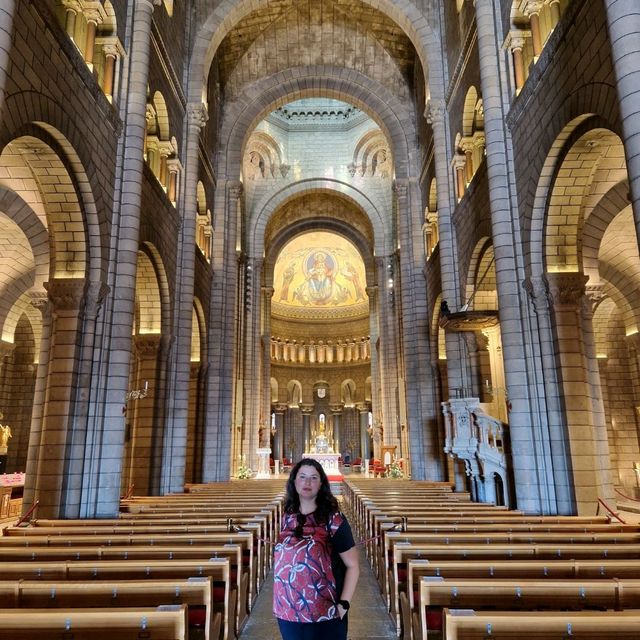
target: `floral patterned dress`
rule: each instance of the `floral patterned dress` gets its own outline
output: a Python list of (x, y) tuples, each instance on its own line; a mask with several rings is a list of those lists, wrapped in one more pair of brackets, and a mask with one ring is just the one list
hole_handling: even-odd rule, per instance
[(322, 622), (338, 618), (337, 601), (341, 594), (337, 593), (336, 581), (332, 567), (331, 556), (332, 545), (339, 554), (346, 551), (355, 545), (350, 527), (343, 514), (336, 512), (331, 515), (328, 523), (318, 522), (313, 514), (307, 514), (302, 529), (302, 537), (297, 537), (294, 532), (298, 521), (298, 513), (286, 514), (283, 518), (280, 536), (274, 552), (274, 593), (273, 608), (275, 616), (280, 619), (292, 622)]

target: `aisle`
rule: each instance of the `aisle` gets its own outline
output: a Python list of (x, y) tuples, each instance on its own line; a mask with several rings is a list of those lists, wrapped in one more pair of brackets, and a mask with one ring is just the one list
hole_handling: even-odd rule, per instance
[[(396, 638), (395, 630), (382, 599), (378, 584), (364, 555), (364, 550), (360, 546), (360, 567), (361, 571), (357, 591), (350, 611), (349, 632), (349, 640), (373, 640), (392, 639)], [(272, 573), (270, 573), (263, 588), (260, 593), (248, 621), (240, 635), (239, 640), (281, 640), (277, 625), (272, 615)]]

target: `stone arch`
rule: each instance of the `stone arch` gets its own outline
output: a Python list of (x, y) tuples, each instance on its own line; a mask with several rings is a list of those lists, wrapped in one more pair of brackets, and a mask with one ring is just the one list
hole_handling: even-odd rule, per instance
[(40, 343), (42, 335), (42, 314), (31, 304), (32, 298), (28, 292), (22, 294), (8, 312), (2, 326), (2, 333), (1, 338), (3, 342), (13, 344), (15, 339), (15, 332), (21, 317), (25, 316), (30, 324), (35, 342), (34, 363), (39, 362), (40, 348)]
[(429, 212), (434, 213), (438, 212), (437, 189), (437, 184), (435, 176), (430, 183), (428, 195), (428, 208)]
[(192, 333), (191, 350), (191, 362), (207, 362), (207, 346), (206, 339), (202, 339), (207, 335), (206, 322), (206, 315), (202, 303), (198, 297), (194, 297), (193, 308)]
[(169, 292), (169, 285), (164, 266), (157, 248), (150, 243), (144, 243), (138, 252), (138, 258), (135, 300), (136, 310), (135, 334), (154, 333), (167, 333), (170, 327), (169, 304), (170, 297)]
[(206, 194), (203, 182), (202, 181), (198, 181), (196, 189), (197, 212), (199, 216), (207, 216), (207, 205)]
[[(213, 9), (207, 7), (202, 9), (204, 14), (200, 29), (194, 39), (194, 45), (190, 61), (189, 102), (206, 102), (208, 73), (218, 48), (226, 36), (238, 22), (257, 9), (268, 4), (268, 0), (242, 0), (235, 3), (224, 3)], [(410, 3), (405, 3), (402, 11), (392, 0), (362, 0), (367, 4), (384, 13), (402, 29), (413, 44), (423, 69), (425, 84), (428, 80), (431, 97), (438, 99), (444, 98), (445, 88), (440, 41), (436, 32), (420, 9)]]
[(489, 237), (483, 237), (476, 244), (471, 258), (467, 275), (466, 293), (465, 304), (468, 304), (469, 309), (478, 310), (497, 310), (498, 306), (494, 251), (493, 245)]
[(156, 91), (153, 96), (152, 103), (155, 113), (155, 124), (157, 128), (155, 132), (160, 140), (167, 141), (170, 139), (170, 133), (171, 129), (167, 106), (164, 97), (160, 91)]
[[(0, 130), (0, 147), (3, 148), (13, 140), (24, 135), (29, 135), (39, 139), (53, 149), (65, 167), (71, 178), (81, 205), (84, 231), (83, 240), (87, 244), (86, 255), (87, 264), (86, 275), (91, 282), (97, 282), (105, 279), (105, 275), (108, 271), (108, 251), (103, 251), (101, 236), (101, 217), (99, 213), (109, 211), (111, 206), (105, 205), (101, 183), (105, 169), (98, 170), (95, 165), (95, 155), (91, 146), (87, 142), (85, 129), (80, 130), (77, 122), (58, 104), (42, 94), (27, 91), (7, 96), (3, 110), (3, 121)], [(118, 128), (117, 117), (107, 113), (103, 121), (105, 125), (112, 128), (115, 134)]]
[(529, 230), (529, 270), (534, 277), (544, 273), (542, 239), (548, 198), (557, 167), (570, 138), (578, 131), (584, 132), (597, 126), (608, 129), (621, 136), (621, 124), (618, 117), (617, 95), (614, 87), (601, 83), (594, 83), (580, 88), (568, 96), (554, 115), (538, 133), (536, 149), (538, 153), (533, 152), (527, 157), (529, 177), (526, 193), (519, 196), (523, 216), (526, 220), (525, 231)]
[(220, 147), (227, 153), (220, 153), (218, 158), (217, 175), (221, 178), (235, 179), (239, 174), (244, 150), (248, 137), (246, 132), (252, 132), (260, 121), (270, 112), (290, 101), (318, 95), (352, 103), (371, 117), (380, 127), (390, 143), (392, 155), (395, 160), (395, 173), (397, 178), (417, 176), (419, 171), (416, 155), (413, 151), (416, 139), (415, 114), (412, 107), (401, 103), (388, 89), (351, 70), (337, 67), (324, 66), (320, 68), (297, 67), (265, 78), (247, 88), (234, 102), (227, 105), (221, 126), (219, 139)]
[(355, 402), (356, 396), (357, 387), (355, 381), (352, 379), (346, 379), (341, 382), (341, 402), (346, 406), (353, 406)]
[(248, 245), (247, 250), (249, 255), (263, 255), (265, 251), (264, 242), (266, 227), (274, 212), (291, 200), (305, 194), (315, 192), (326, 192), (340, 195), (356, 205), (366, 215), (372, 226), (374, 235), (374, 248), (376, 255), (386, 255), (393, 251), (392, 240), (387, 231), (382, 212), (378, 210), (368, 197), (360, 191), (345, 183), (327, 179), (314, 179), (291, 184), (275, 193), (268, 196), (256, 206), (257, 215), (249, 221)]
[[(615, 172), (619, 175), (626, 174), (626, 164), (621, 142), (618, 137), (605, 129), (594, 127), (580, 135), (570, 138), (560, 161), (557, 166), (548, 201), (546, 215), (544, 256), (546, 269), (555, 270), (582, 271), (582, 244), (585, 213), (589, 206), (601, 196), (597, 193), (592, 195), (593, 188), (599, 184), (606, 185), (611, 181), (616, 182)], [(619, 147), (619, 157), (616, 163), (611, 151), (615, 147)], [(604, 169), (600, 171), (600, 164), (604, 164)]]
[(464, 103), (462, 118), (462, 136), (471, 136), (475, 130), (475, 122), (476, 108), (478, 100), (478, 94), (477, 89), (472, 85), (467, 92)]
[(302, 393), (302, 385), (300, 381), (296, 380), (290, 380), (287, 384), (287, 404), (291, 407), (297, 407), (301, 404), (303, 396)]
[(628, 178), (619, 182), (605, 193), (594, 208), (586, 221), (583, 229), (582, 240), (583, 252), (582, 252), (584, 272), (589, 275), (591, 283), (598, 281), (598, 256), (601, 242), (608, 226), (619, 213), (631, 204), (629, 198), (629, 187)]

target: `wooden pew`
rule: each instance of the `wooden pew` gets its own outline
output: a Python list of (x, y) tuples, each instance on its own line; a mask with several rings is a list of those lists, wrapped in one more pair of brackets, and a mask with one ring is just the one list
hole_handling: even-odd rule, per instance
[[(426, 577), (421, 580), (419, 607), (420, 633), (416, 634), (415, 620), (405, 622), (405, 640), (409, 638), (407, 630), (413, 628), (412, 638), (419, 640), (427, 640), (429, 631), (442, 631), (442, 610), (446, 608), (458, 609), (523, 611), (530, 610), (603, 610), (619, 608), (618, 590), (620, 582), (616, 579), (584, 581), (580, 580), (529, 580), (525, 579), (515, 580), (492, 579), (470, 580), (450, 580)], [(640, 608), (640, 599), (635, 599), (629, 608)]]
[(173, 605), (154, 608), (132, 608), (102, 609), (96, 608), (56, 610), (52, 609), (0, 609), (0, 640), (50, 640), (58, 638), (68, 640), (139, 640), (146, 637), (152, 640), (188, 640), (187, 609), (186, 605)]
[(242, 571), (242, 546), (233, 544), (222, 545), (177, 547), (173, 546), (94, 546), (70, 548), (66, 547), (32, 547), (24, 548), (16, 547), (4, 548), (0, 546), (0, 562), (28, 562), (39, 563), (51, 561), (74, 561), (97, 562), (104, 560), (190, 560), (205, 563), (211, 558), (227, 558), (230, 563), (231, 592), (229, 598), (229, 607), (234, 619), (234, 630), (238, 635), (248, 616), (248, 573)]
[(606, 612), (530, 612), (526, 613), (508, 612), (475, 612), (471, 610), (453, 610), (445, 609), (443, 640), (483, 640), (487, 638), (498, 640), (522, 640), (523, 636), (539, 640), (578, 639), (587, 638), (591, 640), (637, 640), (640, 627), (640, 610)]
[(620, 591), (620, 607), (631, 608), (633, 602), (638, 601), (638, 595), (636, 591), (640, 586), (635, 578), (640, 574), (640, 561), (636, 560), (588, 560), (578, 561), (569, 559), (548, 561), (532, 560), (513, 560), (483, 561), (470, 559), (461, 561), (432, 561), (420, 559), (409, 559), (407, 566), (407, 591), (400, 594), (403, 628), (412, 630), (416, 628), (420, 629), (420, 624), (412, 625), (412, 620), (421, 615), (418, 610), (419, 594), (423, 579), (427, 577), (442, 578), (449, 580), (519, 580), (566, 581), (579, 580), (585, 582), (597, 580), (624, 580), (629, 597), (624, 601), (624, 591)]
[(221, 640), (230, 639), (230, 621), (232, 614), (231, 602), (230, 563), (228, 558), (217, 558), (201, 562), (186, 560), (107, 561), (83, 562), (14, 562), (0, 563), (0, 580), (17, 580), (22, 579), (58, 581), (63, 582), (69, 580), (85, 581), (90, 580), (102, 581), (184, 579), (195, 577), (210, 577), (214, 584), (214, 608), (222, 613), (222, 626)]
[[(201, 578), (181, 580), (112, 581), (108, 582), (90, 581), (86, 582), (70, 581), (63, 582), (27, 581), (0, 583), (0, 593), (5, 585), (9, 588), (13, 586), (16, 597), (15, 607), (36, 609), (65, 608), (81, 608), (146, 607), (164, 605), (184, 604), (188, 606), (189, 623), (192, 627), (192, 620), (202, 617), (205, 640), (218, 640), (221, 631), (222, 613), (213, 611), (214, 607), (212, 578)], [(3, 600), (0, 608), (12, 607)]]
[[(258, 573), (258, 563), (264, 556), (264, 545), (256, 545), (261, 555), (259, 559), (254, 557), (254, 538), (251, 532), (193, 534), (185, 533), (168, 534), (162, 533), (155, 534), (143, 533), (144, 529), (132, 528), (133, 534), (126, 528), (121, 529), (115, 528), (108, 533), (102, 534), (87, 526), (82, 536), (80, 533), (65, 535), (66, 529), (54, 529), (41, 528), (31, 529), (30, 535), (19, 535), (17, 528), (11, 528), (11, 532), (4, 537), (0, 537), (0, 548), (18, 546), (24, 546), (29, 548), (46, 546), (53, 547), (70, 547), (82, 554), (81, 547), (134, 545), (141, 546), (156, 546), (171, 545), (175, 547), (203, 547), (203, 554), (206, 548), (230, 544), (240, 544), (243, 549), (242, 555), (243, 561), (241, 566), (246, 566), (248, 573), (247, 607), (249, 611), (259, 588)], [(35, 535), (40, 531), (47, 531), (48, 535)]]

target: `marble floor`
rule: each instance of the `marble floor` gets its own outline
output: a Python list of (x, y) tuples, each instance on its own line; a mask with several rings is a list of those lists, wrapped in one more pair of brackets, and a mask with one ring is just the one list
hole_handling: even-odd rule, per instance
[[(370, 640), (395, 639), (396, 635), (394, 626), (383, 602), (378, 584), (366, 559), (362, 547), (360, 547), (361, 556), (360, 561), (360, 577), (357, 590), (353, 600), (349, 615), (349, 640)], [(277, 625), (272, 614), (272, 574), (270, 573), (257, 599), (250, 616), (240, 635), (238, 640), (281, 640)]]

